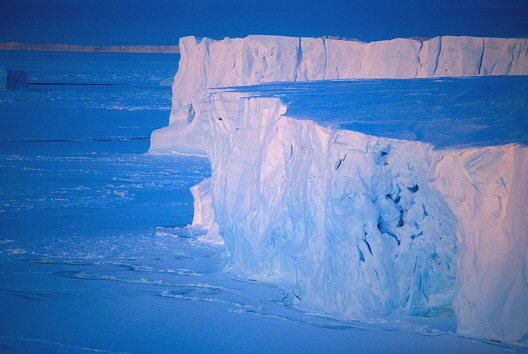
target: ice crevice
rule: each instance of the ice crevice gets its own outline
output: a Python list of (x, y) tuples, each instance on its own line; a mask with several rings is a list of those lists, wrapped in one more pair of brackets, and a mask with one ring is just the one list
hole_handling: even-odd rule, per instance
[(295, 81), (299, 80), (298, 79), (299, 68), (302, 61), (302, 38), (299, 38), (298, 48), (296, 65), (294, 82)]
[(182, 57), (173, 88), (173, 106), (170, 125), (152, 133), (151, 151), (175, 151), (208, 155), (213, 176), (191, 189), (195, 200), (194, 225), (206, 230), (205, 241), (223, 242), (230, 255), (230, 270), (237, 275), (277, 284), (292, 294), (298, 307), (352, 319), (368, 319), (389, 314), (437, 316), (455, 314), (460, 334), (528, 346), (528, 324), (523, 309), (528, 309), (528, 236), (528, 209), (523, 206), (528, 197), (528, 152), (525, 146), (517, 144), (477, 148), (439, 150), (423, 142), (383, 138), (352, 131), (324, 127), (313, 121), (289, 118), (286, 104), (278, 98), (253, 96), (249, 93), (212, 88), (250, 85), (281, 81), (304, 81), (343, 78), (404, 78), (483, 75), (528, 75), (528, 48), (526, 39), (509, 39), (458, 37), (439, 37), (424, 41), (405, 39), (368, 43), (327, 39), (266, 36), (250, 36), (245, 38), (198, 42), (194, 37), (183, 38), (180, 43)]
[(421, 57), (424, 43), (423, 40), (420, 40), (420, 46), (416, 57), (417, 59), (417, 63), (415, 77), (419, 77), (418, 76), (419, 71), (422, 69), (422, 62)]
[(438, 48), (435, 62), (434, 69), (432, 76), (436, 76), (437, 74), (438, 69), (439, 65), (439, 61), (442, 53), (442, 37), (439, 37), (438, 40)]
[[(480, 58), (478, 67), (478, 71), (477, 75), (481, 75), (482, 65), (483, 60), (485, 51), (485, 42), (486, 41), (482, 40), (482, 52)], [(492, 68), (490, 72), (494, 71), (493, 70), (493, 68)]]

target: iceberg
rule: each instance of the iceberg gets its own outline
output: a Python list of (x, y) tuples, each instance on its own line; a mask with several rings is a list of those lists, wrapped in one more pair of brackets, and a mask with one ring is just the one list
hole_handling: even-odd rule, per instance
[(399, 39), (367, 43), (330, 39), (252, 35), (245, 38), (226, 39), (217, 41), (206, 38), (185, 37), (180, 40), (181, 61), (172, 88), (173, 98), (170, 125), (153, 133), (151, 151), (173, 151), (205, 155), (204, 144), (200, 134), (194, 133), (199, 128), (194, 120), (197, 101), (204, 97), (206, 88), (254, 85), (271, 82), (282, 82), (371, 78), (411, 78), (518, 75), (528, 75), (528, 39), (484, 38), (444, 36), (427, 40)]
[(0, 91), (12, 90), (27, 89), (28, 86), (27, 73), (23, 71), (10, 70), (5, 68), (4, 66), (0, 66)]
[[(312, 38), (296, 38), (269, 36), (250, 36), (245, 38), (217, 41), (187, 37), (180, 40), (181, 62), (173, 84), (173, 104), (169, 126), (153, 132), (150, 151), (208, 155), (213, 176), (191, 189), (195, 200), (194, 226), (207, 230), (206, 240), (218, 242), (220, 235), (230, 256), (231, 271), (243, 277), (276, 283), (292, 295), (292, 301), (300, 308), (351, 319), (367, 320), (390, 314), (437, 316), (455, 312), (459, 334), (528, 346), (528, 321), (524, 314), (528, 306), (528, 213), (523, 205), (528, 196), (528, 148), (518, 143), (492, 146), (435, 148), (431, 143), (371, 135), (310, 119), (289, 116), (287, 103), (280, 97), (263, 95), (258, 89), (242, 90), (235, 88), (266, 83), (374, 78), (399, 79), (481, 76), (528, 75), (528, 40), (439, 36), (429, 40), (399, 39), (369, 43)], [(525, 115), (526, 100), (521, 98), (520, 119)]]
[(0, 91), (6, 91), (7, 89), (7, 71), (5, 67), (1, 66), (0, 67)]

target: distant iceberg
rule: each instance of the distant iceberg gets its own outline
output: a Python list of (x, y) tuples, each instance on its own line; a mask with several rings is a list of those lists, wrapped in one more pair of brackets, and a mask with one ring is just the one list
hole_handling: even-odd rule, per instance
[(12, 70), (8, 69), (3, 66), (0, 66), (0, 91), (10, 90), (14, 90), (27, 89), (28, 86), (27, 73), (23, 71)]
[(290, 292), (298, 307), (355, 319), (368, 319), (392, 313), (431, 316), (455, 312), (461, 334), (528, 346), (528, 322), (525, 313), (528, 308), (528, 209), (523, 206), (528, 198), (528, 150), (525, 145), (518, 144), (439, 150), (424, 142), (385, 138), (319, 124), (316, 120), (302, 120), (288, 117), (287, 106), (281, 99), (228, 88), (266, 83), (369, 78), (417, 78), (504, 75), (528, 75), (528, 40), (458, 37), (439, 37), (424, 41), (405, 39), (368, 43), (327, 39), (262, 36), (217, 41), (187, 37), (180, 41), (181, 63), (173, 85), (173, 105), (169, 126), (152, 132), (151, 151), (207, 155), (212, 165), (212, 177), (193, 188), (196, 227), (208, 228), (207, 239), (217, 241), (220, 233), (231, 256), (232, 271), (242, 276), (276, 283)]

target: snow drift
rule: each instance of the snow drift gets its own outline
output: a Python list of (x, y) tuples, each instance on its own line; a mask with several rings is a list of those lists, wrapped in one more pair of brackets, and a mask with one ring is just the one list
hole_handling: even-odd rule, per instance
[(215, 41), (190, 37), (181, 40), (181, 64), (173, 85), (173, 107), (170, 126), (153, 132), (151, 151), (207, 154), (212, 164), (212, 177), (193, 189), (195, 199), (195, 225), (220, 232), (231, 255), (232, 271), (245, 277), (274, 282), (288, 290), (297, 306), (349, 318), (366, 319), (391, 313), (418, 315), (438, 315), (455, 310), (461, 334), (528, 345), (528, 322), (523, 314), (528, 307), (528, 243), (526, 235), (528, 214), (523, 205), (528, 195), (525, 183), (528, 178), (527, 147), (516, 144), (493, 147), (438, 151), (426, 143), (376, 137), (352, 131), (327, 128), (312, 121), (288, 118), (286, 106), (278, 99), (208, 88), (258, 84), (263, 82), (321, 80), (351, 78), (403, 78), (482, 75), (528, 75), (527, 41), (523, 39), (504, 39), (457, 37), (440, 37), (425, 41), (406, 39), (369, 43), (303, 38), (252, 36), (246, 38)]

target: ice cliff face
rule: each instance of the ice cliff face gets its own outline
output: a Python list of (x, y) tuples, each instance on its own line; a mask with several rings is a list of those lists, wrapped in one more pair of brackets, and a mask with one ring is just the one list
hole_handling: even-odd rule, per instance
[(233, 271), (245, 277), (278, 283), (293, 294), (298, 305), (309, 310), (328, 312), (349, 318), (364, 319), (394, 312), (413, 315), (437, 315), (455, 310), (461, 334), (522, 344), (528, 330), (528, 324), (522, 310), (528, 308), (528, 281), (526, 277), (528, 244), (525, 234), (528, 216), (523, 204), (527, 197), (528, 149), (518, 145), (460, 150), (437, 151), (427, 144), (374, 137), (350, 131), (325, 129), (314, 122), (287, 118), (284, 105), (277, 99), (248, 97), (238, 93), (216, 93), (197, 105), (197, 111), (204, 120), (204, 132), (215, 138), (206, 140), (213, 174), (209, 181), (214, 214), (232, 259)]
[(459, 246), (458, 293), (454, 307), (458, 317), (458, 332), (470, 336), (483, 337), (528, 346), (528, 321), (525, 315), (528, 303), (528, 210), (525, 206), (528, 195), (528, 147), (517, 145), (498, 146), (437, 153), (429, 172), (431, 185), (442, 193), (456, 217)]
[(450, 311), (455, 292), (456, 264), (456, 232), (453, 216), (441, 195), (430, 187), (426, 180), (432, 148), (422, 144), (381, 139), (349, 131), (331, 131), (312, 122), (284, 118), (285, 108), (278, 99), (249, 98), (234, 94), (216, 94), (208, 102), (197, 105), (207, 124), (206, 130), (216, 138), (208, 140), (213, 172), (211, 180), (215, 219), (221, 227), (225, 243), (232, 256), (234, 271), (246, 277), (275, 282), (292, 292), (301, 306), (350, 318), (362, 318), (389, 313), (395, 309), (406, 314), (435, 314)]
[(405, 78), (450, 77), (488, 75), (528, 75), (528, 39), (479, 38), (473, 37), (437, 37), (429, 40), (399, 39), (367, 43), (328, 39), (269, 36), (249, 36), (245, 38), (227, 39), (218, 42), (207, 38), (200, 40), (193, 37), (183, 38), (180, 42), (182, 61), (172, 90), (175, 98), (173, 108), (180, 109), (180, 103), (186, 104), (196, 99), (196, 94), (206, 88), (253, 85), (268, 82), (348, 79), (355, 78)]
[(232, 271), (246, 277), (275, 282), (291, 292), (293, 301), (303, 308), (361, 319), (392, 313), (435, 315), (455, 310), (461, 334), (528, 345), (528, 324), (523, 309), (528, 309), (528, 215), (523, 205), (528, 196), (525, 183), (528, 179), (527, 148), (519, 145), (439, 151), (424, 143), (381, 138), (350, 131), (325, 128), (312, 121), (287, 118), (287, 109), (279, 99), (256, 97), (236, 92), (212, 91), (207, 88), (256, 84), (264, 82), (360, 78), (402, 78), (481, 75), (528, 75), (527, 40), (456, 37), (441, 37), (425, 41), (401, 39), (367, 44), (321, 39), (251, 36), (246, 38), (218, 41), (183, 38), (181, 44), (182, 60), (173, 87), (173, 107), (170, 126), (153, 132), (151, 151), (207, 154), (212, 164), (212, 178), (193, 188), (195, 199), (195, 225), (210, 229), (207, 239), (214, 240), (215, 230), (219, 231), (232, 258)]

